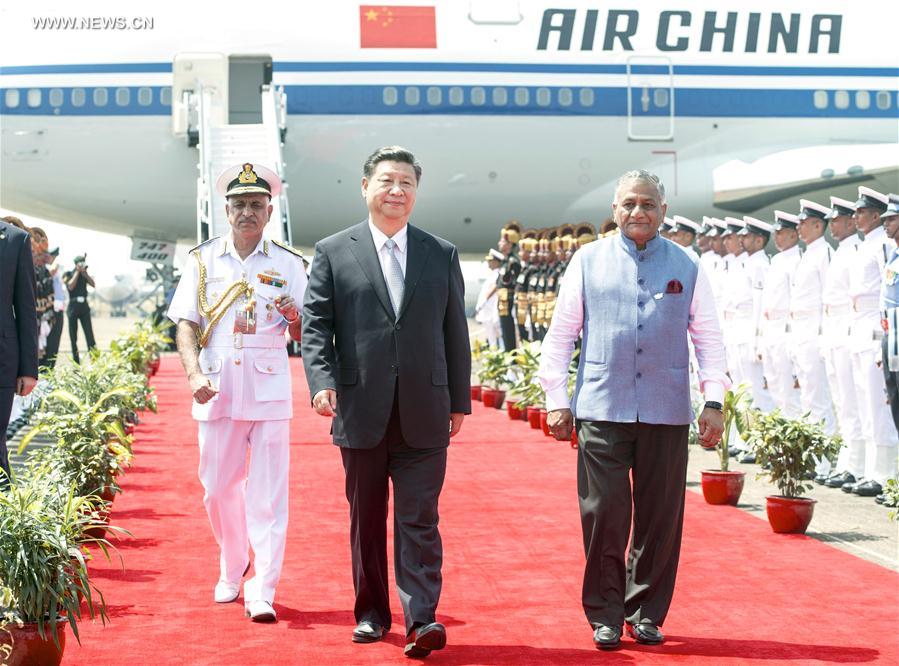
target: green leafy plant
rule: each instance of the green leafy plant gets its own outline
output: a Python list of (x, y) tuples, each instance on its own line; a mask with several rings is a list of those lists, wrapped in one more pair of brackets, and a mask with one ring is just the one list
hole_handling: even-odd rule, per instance
[(883, 488), (884, 500), (884, 505), (893, 508), (894, 510), (890, 511), (888, 515), (891, 520), (899, 520), (899, 511), (896, 510), (899, 506), (899, 482), (895, 479), (892, 478), (887, 480)]
[(734, 432), (738, 432), (742, 437), (746, 422), (746, 415), (751, 405), (751, 399), (749, 393), (749, 385), (741, 384), (734, 388), (726, 391), (722, 405), (723, 417), (723, 430), (721, 438), (716, 447), (719, 458), (720, 471), (729, 471), (730, 449), (730, 440)]
[(782, 496), (792, 498), (800, 497), (814, 487), (807, 479), (813, 475), (818, 461), (825, 458), (831, 459), (838, 454), (841, 444), (840, 440), (826, 434), (821, 423), (812, 422), (808, 414), (799, 419), (787, 419), (777, 409), (770, 413), (755, 412), (752, 423), (747, 424), (745, 435), (747, 443), (756, 454), (756, 461), (766, 469), (758, 477), (765, 477), (775, 485)]
[(545, 394), (537, 379), (537, 373), (540, 361), (540, 351), (538, 343), (525, 343), (510, 352), (510, 362), (513, 368), (513, 375), (515, 379), (511, 386), (510, 391), (515, 396), (518, 408), (525, 408), (529, 406), (542, 407), (545, 402)]
[(488, 349), (482, 352), (482, 364), (477, 373), (478, 379), (483, 386), (499, 390), (504, 390), (510, 387), (513, 382), (510, 371), (511, 360), (513, 352), (508, 353), (498, 349)]
[(105, 519), (98, 508), (101, 503), (96, 495), (78, 496), (74, 484), (66, 486), (52, 470), (41, 467), (31, 470), (35, 473), (28, 479), (15, 479), (10, 488), (0, 496), (0, 614), (8, 624), (36, 623), (40, 636), (46, 637), (49, 631), (58, 645), (57, 619), (64, 615), (79, 642), (78, 623), (82, 616), (80, 598), (84, 598), (90, 618), (99, 615), (104, 624), (107, 618), (102, 593), (90, 582), (85, 559), (81, 546), (88, 541), (99, 545), (108, 559), (108, 540), (85, 538), (85, 533), (95, 527), (106, 527)]
[(149, 319), (142, 319), (134, 324), (131, 329), (113, 340), (110, 346), (112, 352), (129, 363), (132, 372), (145, 375), (149, 373), (150, 365), (153, 360), (158, 358), (161, 351), (167, 348), (171, 341), (166, 332), (169, 327), (169, 323), (164, 321), (155, 326)]

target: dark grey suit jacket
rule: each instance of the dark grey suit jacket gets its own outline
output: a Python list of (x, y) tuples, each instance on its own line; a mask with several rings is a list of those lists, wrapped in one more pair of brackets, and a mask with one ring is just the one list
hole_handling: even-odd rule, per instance
[(412, 448), (447, 447), (450, 412), (470, 414), (470, 351), (467, 323), (464, 312), (464, 283), (455, 246), (409, 224), (404, 299), (396, 318), (367, 221), (317, 242), (303, 309), (302, 355), (311, 396), (326, 388), (337, 390), (338, 404), (332, 430), (334, 444), (344, 447), (364, 449), (375, 447), (384, 435), (394, 400), (395, 388), (398, 381), (399, 412), (404, 440)]
[(17, 377), (25, 376), (38, 377), (38, 331), (35, 301), (35, 278), (29, 233), (0, 220), (0, 389), (14, 388)]

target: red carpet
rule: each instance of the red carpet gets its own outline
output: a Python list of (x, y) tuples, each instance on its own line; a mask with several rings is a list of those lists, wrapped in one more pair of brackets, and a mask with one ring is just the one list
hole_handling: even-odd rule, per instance
[[(448, 648), (429, 657), (430, 664), (481, 664), (688, 663), (692, 664), (803, 663), (899, 663), (898, 575), (809, 538), (773, 535), (766, 522), (729, 507), (708, 507), (697, 493), (687, 492), (687, 514), (678, 588), (665, 630), (669, 640), (662, 647), (643, 647), (626, 638), (620, 652), (598, 653), (579, 603), (583, 559), (575, 484), (575, 451), (478, 402), (450, 449), (448, 476), (440, 505), (445, 553), (444, 590), (437, 618), (448, 626)], [(412, 663), (402, 655), (402, 637), (395, 629), (381, 645), (351, 644), (353, 595), (349, 564), (348, 517), (340, 456), (328, 439), (328, 421), (310, 411), (301, 363), (294, 361), (295, 418), (292, 424), (292, 470), (291, 521), (285, 568), (275, 604), (280, 620), (276, 625), (254, 625), (244, 618), (241, 604), (214, 605), (211, 592), (218, 573), (217, 553), (203, 509), (197, 467), (196, 428), (189, 415), (189, 392), (177, 358), (167, 357), (155, 379), (160, 414), (145, 414), (135, 436), (136, 465), (123, 479), (124, 492), (113, 507), (113, 521), (135, 535), (117, 543), (125, 566), (96, 559), (90, 568), (109, 605), (110, 623), (84, 622), (80, 648), (70, 634), (64, 663), (90, 665), (209, 664), (357, 664)], [(398, 599), (394, 597), (394, 628), (402, 628)]]

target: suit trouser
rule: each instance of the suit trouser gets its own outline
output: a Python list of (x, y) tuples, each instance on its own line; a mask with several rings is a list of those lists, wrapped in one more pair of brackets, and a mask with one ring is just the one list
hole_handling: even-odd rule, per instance
[(422, 449), (407, 447), (402, 436), (396, 398), (385, 435), (376, 447), (369, 449), (340, 448), (346, 476), (346, 495), (350, 506), (352, 565), (355, 599), (354, 613), (357, 623), (367, 619), (388, 628), (391, 624), (387, 568), (387, 550), (388, 478), (392, 479), (394, 494), (394, 566), (396, 582), (404, 614), (406, 633), (416, 625), (434, 622), (442, 585), (442, 543), (438, 528), (438, 501), (445, 477), (447, 451), (445, 447)]
[(54, 323), (48, 336), (45, 353), (45, 358), (43, 364), (52, 369), (55, 365), (60, 344), (61, 336), (64, 325), (64, 311), (55, 311), (54, 316)]
[[(647, 619), (658, 625), (664, 624), (673, 593), (679, 558), (684, 509), (689, 425), (670, 425), (577, 421), (578, 443), (577, 482), (586, 562), (582, 594), (583, 606), (590, 625), (621, 626), (625, 620), (631, 624)], [(633, 513), (633, 531), (626, 566), (624, 556)]]
[(96, 347), (96, 343), (93, 335), (90, 308), (86, 303), (77, 303), (70, 306), (67, 312), (69, 323), (69, 335), (73, 358), (75, 362), (79, 362), (79, 356), (77, 340), (78, 336), (78, 324), (80, 321), (85, 337), (88, 351)]
[(884, 335), (882, 342), (882, 357), (883, 361), (882, 365), (886, 388), (892, 418), (894, 425), (899, 433), (899, 372), (889, 370), (888, 336)]
[[(198, 422), (200, 453), (199, 477), (205, 490), (204, 502), (215, 539), (220, 547), (220, 581), (239, 584), (249, 561), (248, 547), (252, 546), (254, 553), (254, 577), (246, 581), (244, 588), (244, 602), (258, 600), (273, 601), (283, 562), (288, 516), (289, 438), (289, 420), (243, 421), (221, 418), (215, 420)], [(251, 460), (247, 469), (247, 451)]]
[(512, 316), (510, 315), (500, 315), (500, 326), (502, 334), (503, 345), (506, 352), (516, 348), (516, 339), (515, 330), (516, 326)]
[(8, 478), (10, 472), (6, 442), (6, 431), (9, 423), (15, 388), (0, 388), (0, 491), (8, 487)]
[(880, 352), (880, 342), (874, 340), (867, 349), (854, 348), (851, 355), (852, 371), (859, 404), (859, 414), (865, 441), (864, 458), (864, 478), (882, 484), (888, 479), (896, 476), (897, 462), (897, 445), (899, 441), (886, 399), (884, 381), (882, 370), (877, 367), (877, 357)]

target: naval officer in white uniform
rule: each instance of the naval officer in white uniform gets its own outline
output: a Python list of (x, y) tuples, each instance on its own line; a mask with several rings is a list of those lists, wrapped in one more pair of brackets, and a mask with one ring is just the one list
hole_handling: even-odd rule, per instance
[(245, 612), (254, 621), (273, 621), (277, 618), (272, 605), (283, 561), (288, 514), (289, 423), (292, 416), (291, 387), (285, 331), (296, 341), (301, 337), (298, 304), (302, 302), (307, 280), (298, 251), (265, 238), (262, 233), (272, 214), (271, 198), (280, 192), (280, 178), (263, 166), (248, 163), (227, 169), (218, 179), (217, 190), (227, 198), (226, 211), (231, 230), (226, 236), (212, 238), (193, 249), (167, 314), (177, 325), (177, 346), (194, 396), (192, 415), (198, 421), (200, 455), (199, 476), (205, 491), (204, 502), (220, 552), (220, 575), (214, 591), (215, 602), (226, 603), (238, 599), (241, 579), (249, 569), (249, 547), (254, 551), (255, 575), (244, 584)]

